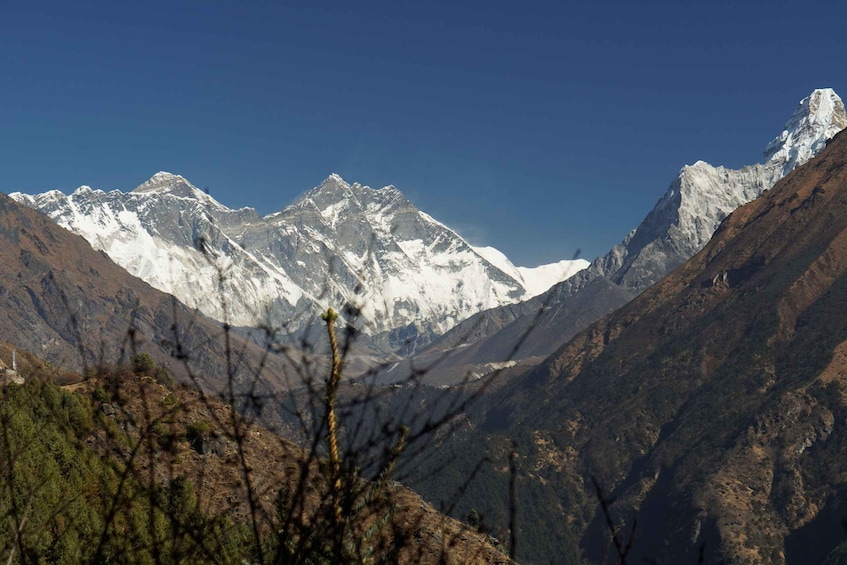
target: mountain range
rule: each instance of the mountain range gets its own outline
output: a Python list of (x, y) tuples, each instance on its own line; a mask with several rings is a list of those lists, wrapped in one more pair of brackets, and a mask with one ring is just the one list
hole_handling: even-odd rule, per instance
[(531, 269), (516, 267), (497, 249), (471, 246), (452, 230), (418, 209), (392, 185), (376, 190), (356, 183), (350, 184), (334, 173), (287, 208), (263, 217), (251, 208), (230, 210), (180, 176), (161, 171), (131, 192), (94, 190), (84, 185), (68, 196), (55, 190), (35, 195), (11, 194), (17, 201), (46, 213), (60, 225), (80, 235), (131, 273), (213, 318), (236, 326), (269, 327), (300, 341), (314, 329), (316, 313), (330, 306), (346, 310), (372, 353), (420, 353), (412, 362), (422, 365), (437, 359), (441, 370), (435, 381), (450, 383), (487, 373), (504, 361), (504, 351), (517, 360), (539, 361), (587, 325), (625, 303), (701, 249), (724, 217), (772, 186), (781, 177), (816, 154), (834, 134), (847, 125), (844, 105), (832, 89), (818, 89), (802, 100), (780, 134), (765, 149), (765, 162), (734, 170), (699, 162), (683, 168), (648, 216), (624, 240), (590, 265), (585, 260), (564, 261)]
[(79, 234), (133, 274), (217, 320), (240, 326), (268, 325), (299, 336), (312, 326), (317, 312), (330, 307), (352, 309), (361, 323), (359, 329), (385, 350), (397, 350), (417, 341), (425, 343), (475, 312), (530, 298), (589, 265), (585, 260), (564, 261), (531, 269), (515, 267), (501, 252), (489, 247), (475, 248), (450, 229), (418, 209), (392, 185), (376, 190), (332, 175), (283, 210), (261, 217), (251, 208), (230, 210), (180, 176), (161, 171), (131, 192), (93, 190), (84, 186), (67, 196), (56, 190), (33, 196), (12, 193), (15, 200), (46, 213), (60, 225)]

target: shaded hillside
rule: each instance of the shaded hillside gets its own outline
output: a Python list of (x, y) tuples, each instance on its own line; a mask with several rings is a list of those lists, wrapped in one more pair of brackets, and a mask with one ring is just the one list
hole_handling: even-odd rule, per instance
[(525, 365), (540, 362), (588, 325), (631, 300), (636, 294), (586, 270), (557, 285), (539, 298), (479, 313), (462, 322), (423, 351), (381, 372), (378, 377), (385, 382), (395, 382), (399, 375), (406, 375), (415, 368), (430, 369), (425, 381), (434, 384), (454, 384), (477, 379), (491, 374), (504, 366), (502, 362), (515, 361)]
[[(638, 520), (632, 563), (648, 557), (662, 563), (697, 562), (700, 545), (704, 545), (706, 563), (816, 563), (847, 538), (847, 534), (831, 524), (845, 517), (847, 482), (847, 292), (847, 136), (839, 134), (820, 155), (725, 220), (708, 245), (681, 268), (614, 313), (578, 335), (536, 370), (498, 391), (476, 416), (480, 428), (442, 449), (451, 453), (477, 451), (483, 442), (494, 448), (511, 438), (519, 439), (524, 481), (545, 492), (542, 522), (531, 525), (554, 539), (562, 539), (562, 524), (577, 524), (584, 554), (597, 562), (609, 551), (608, 532), (590, 480), (594, 477), (607, 495), (615, 522), (629, 526)], [(526, 547), (524, 557), (546, 563), (545, 554)], [(829, 536), (814, 535), (826, 526), (816, 518), (826, 515)]]
[(280, 390), (292, 373), (290, 367), (276, 356), (268, 356), (259, 348), (239, 340), (231, 340), (229, 354), (220, 325), (187, 308), (170, 295), (159, 292), (114, 264), (104, 253), (94, 251), (84, 239), (67, 231), (42, 214), (18, 204), (4, 195), (0, 195), (0, 339), (37, 354), (56, 365), (76, 370), (127, 361), (136, 350), (146, 352), (181, 379), (188, 379), (190, 372), (208, 390), (221, 390), (231, 376), (243, 387), (250, 386), (258, 378), (267, 390)]

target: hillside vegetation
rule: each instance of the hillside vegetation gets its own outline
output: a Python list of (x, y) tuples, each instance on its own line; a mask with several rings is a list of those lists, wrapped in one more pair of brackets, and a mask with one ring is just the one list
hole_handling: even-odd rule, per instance
[(31, 376), (23, 386), (9, 384), (0, 389), (0, 522), (0, 560), (5, 563), (365, 563), (387, 562), (424, 563), (509, 562), (508, 557), (493, 546), (491, 539), (436, 512), (413, 493), (392, 483), (363, 481), (354, 474), (341, 473), (341, 498), (332, 497), (332, 475), (324, 458), (280, 438), (233, 412), (229, 407), (189, 387), (167, 387), (155, 380), (155, 366), (141, 354), (130, 367), (112, 368), (81, 383), (63, 388)]

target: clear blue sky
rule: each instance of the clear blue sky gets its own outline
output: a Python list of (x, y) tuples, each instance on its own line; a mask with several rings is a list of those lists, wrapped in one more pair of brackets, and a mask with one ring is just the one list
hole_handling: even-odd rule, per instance
[(621, 240), (653, 206), (681, 166), (699, 159), (734, 167), (759, 161), (765, 144), (778, 133), (799, 100), (816, 87), (832, 87), (847, 97), (846, 5), (841, 1), (772, 2), (460, 2), (387, 1), (289, 2), (266, 0), (172, 2), (0, 2), (0, 191), (38, 192), (56, 188), (68, 193), (83, 183), (97, 188), (130, 190), (160, 169), (180, 173), (230, 207), (253, 206), (264, 214), (281, 208), (332, 172), (373, 187), (395, 184), (421, 208), (476, 243), (496, 246), (518, 264), (529, 265), (569, 258), (578, 247), (589, 260)]

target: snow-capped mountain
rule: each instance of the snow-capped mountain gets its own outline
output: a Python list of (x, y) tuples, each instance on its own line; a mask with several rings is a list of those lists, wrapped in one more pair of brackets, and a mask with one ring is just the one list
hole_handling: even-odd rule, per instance
[[(737, 170), (713, 166), (702, 161), (683, 168), (653, 209), (623, 241), (582, 271), (551, 288), (536, 299), (479, 313), (457, 325), (421, 354), (438, 360), (438, 371), (442, 374), (464, 375), (480, 366), (502, 361), (503, 351), (514, 351), (513, 359), (544, 358), (569, 341), (576, 333), (626, 303), (700, 251), (711, 238), (721, 221), (739, 206), (753, 200), (787, 174), (816, 155), (836, 133), (847, 127), (847, 116), (843, 102), (832, 89), (817, 89), (801, 101), (779, 135), (766, 146), (764, 162)], [(452, 348), (452, 356), (444, 355)]]
[(450, 229), (419, 210), (393, 186), (376, 189), (348, 183), (335, 173), (280, 212), (261, 217), (251, 207), (232, 211), (178, 175), (160, 172), (131, 192), (93, 190), (85, 185), (68, 196), (56, 190), (32, 196), (19, 193), (10, 195), (17, 201), (46, 213), (60, 225), (79, 234), (133, 274), (212, 317), (235, 325), (252, 326), (263, 322), (295, 332), (308, 326), (322, 307), (352, 305), (360, 309), (364, 332), (374, 335), (386, 332), (395, 347), (422, 334), (441, 334), (463, 319), (482, 310), (530, 298), (588, 265), (587, 261), (565, 261), (532, 269), (516, 267), (500, 252), (491, 248), (474, 248)]
[(847, 127), (847, 116), (843, 102), (832, 89), (817, 89), (801, 101), (779, 135), (766, 146), (764, 162), (736, 170), (713, 166), (703, 161), (683, 167), (664, 195), (639, 226), (605, 256), (596, 260), (590, 270), (602, 275), (629, 290), (640, 292), (667, 274), (705, 246), (723, 219), (739, 206), (753, 200), (784, 176), (816, 155), (836, 133)]

